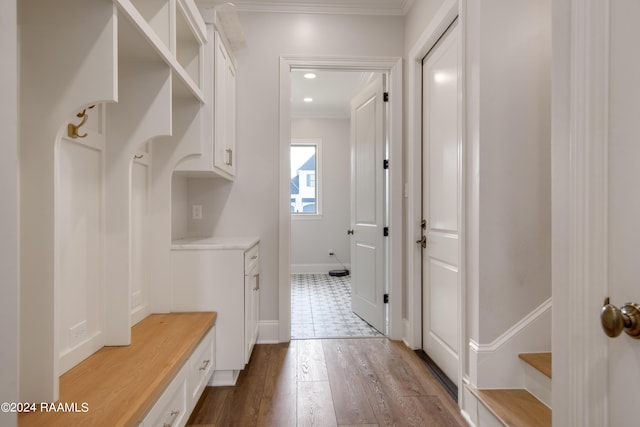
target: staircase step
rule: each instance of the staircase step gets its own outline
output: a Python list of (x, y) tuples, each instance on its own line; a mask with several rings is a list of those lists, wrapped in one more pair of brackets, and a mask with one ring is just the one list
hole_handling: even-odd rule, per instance
[(552, 424), (551, 410), (527, 391), (522, 389), (497, 389), (493, 390), (472, 390), (479, 400), (504, 426), (533, 427), (550, 427)]
[(542, 373), (549, 378), (552, 378), (552, 356), (550, 352), (543, 353), (523, 353), (519, 354), (519, 358), (521, 359)]

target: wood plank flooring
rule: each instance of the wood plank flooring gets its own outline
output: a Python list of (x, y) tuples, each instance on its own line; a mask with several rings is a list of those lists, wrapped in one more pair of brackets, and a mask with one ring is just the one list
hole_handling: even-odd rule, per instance
[(287, 344), (256, 345), (249, 366), (240, 374), (236, 387), (207, 387), (187, 424), (194, 427), (233, 426), (272, 426), (276, 427), (297, 426), (466, 426), (457, 406), (416, 355), (401, 343), (382, 338), (361, 338), (353, 339), (294, 340)]

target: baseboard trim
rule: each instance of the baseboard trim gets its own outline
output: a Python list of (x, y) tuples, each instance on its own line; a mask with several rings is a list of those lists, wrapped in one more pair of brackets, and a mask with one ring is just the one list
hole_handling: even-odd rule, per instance
[(291, 264), (291, 274), (327, 274), (331, 270), (341, 270), (346, 269), (350, 270), (350, 264)]
[(270, 320), (266, 321), (260, 321), (258, 326), (259, 330), (257, 342), (259, 344), (274, 344), (279, 343), (279, 321), (275, 320)]
[(213, 387), (228, 386), (235, 386), (240, 372), (240, 370), (216, 370), (209, 381), (208, 385)]
[(467, 423), (469, 427), (476, 427), (469, 414), (463, 409), (460, 412), (460, 413), (463, 418)]

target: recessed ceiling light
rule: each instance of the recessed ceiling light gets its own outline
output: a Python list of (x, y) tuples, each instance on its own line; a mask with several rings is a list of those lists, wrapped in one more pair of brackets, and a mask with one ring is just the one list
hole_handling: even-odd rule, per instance
[(304, 77), (308, 79), (312, 79), (316, 78), (316, 74), (312, 73), (306, 73), (305, 72)]
[(304, 100), (304, 102), (311, 102), (314, 100), (310, 97), (306, 97), (302, 100)]

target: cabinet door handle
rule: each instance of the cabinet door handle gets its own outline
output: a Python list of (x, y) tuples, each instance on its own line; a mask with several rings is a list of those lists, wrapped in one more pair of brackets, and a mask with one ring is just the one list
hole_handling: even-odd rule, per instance
[(179, 410), (172, 410), (170, 413), (171, 422), (169, 423), (165, 423), (164, 422), (163, 427), (172, 427), (173, 425), (173, 423), (180, 412)]
[(259, 290), (260, 288), (260, 277), (259, 273), (258, 273), (254, 275), (254, 276), (256, 280), (256, 286), (252, 289), (255, 291)]
[(227, 160), (226, 164), (229, 166), (232, 166), (233, 164), (233, 150), (228, 148), (228, 149), (225, 150), (227, 154)]
[(204, 360), (202, 365), (203, 366), (199, 367), (200, 372), (201, 371), (207, 370), (206, 369), (210, 362), (210, 360)]

